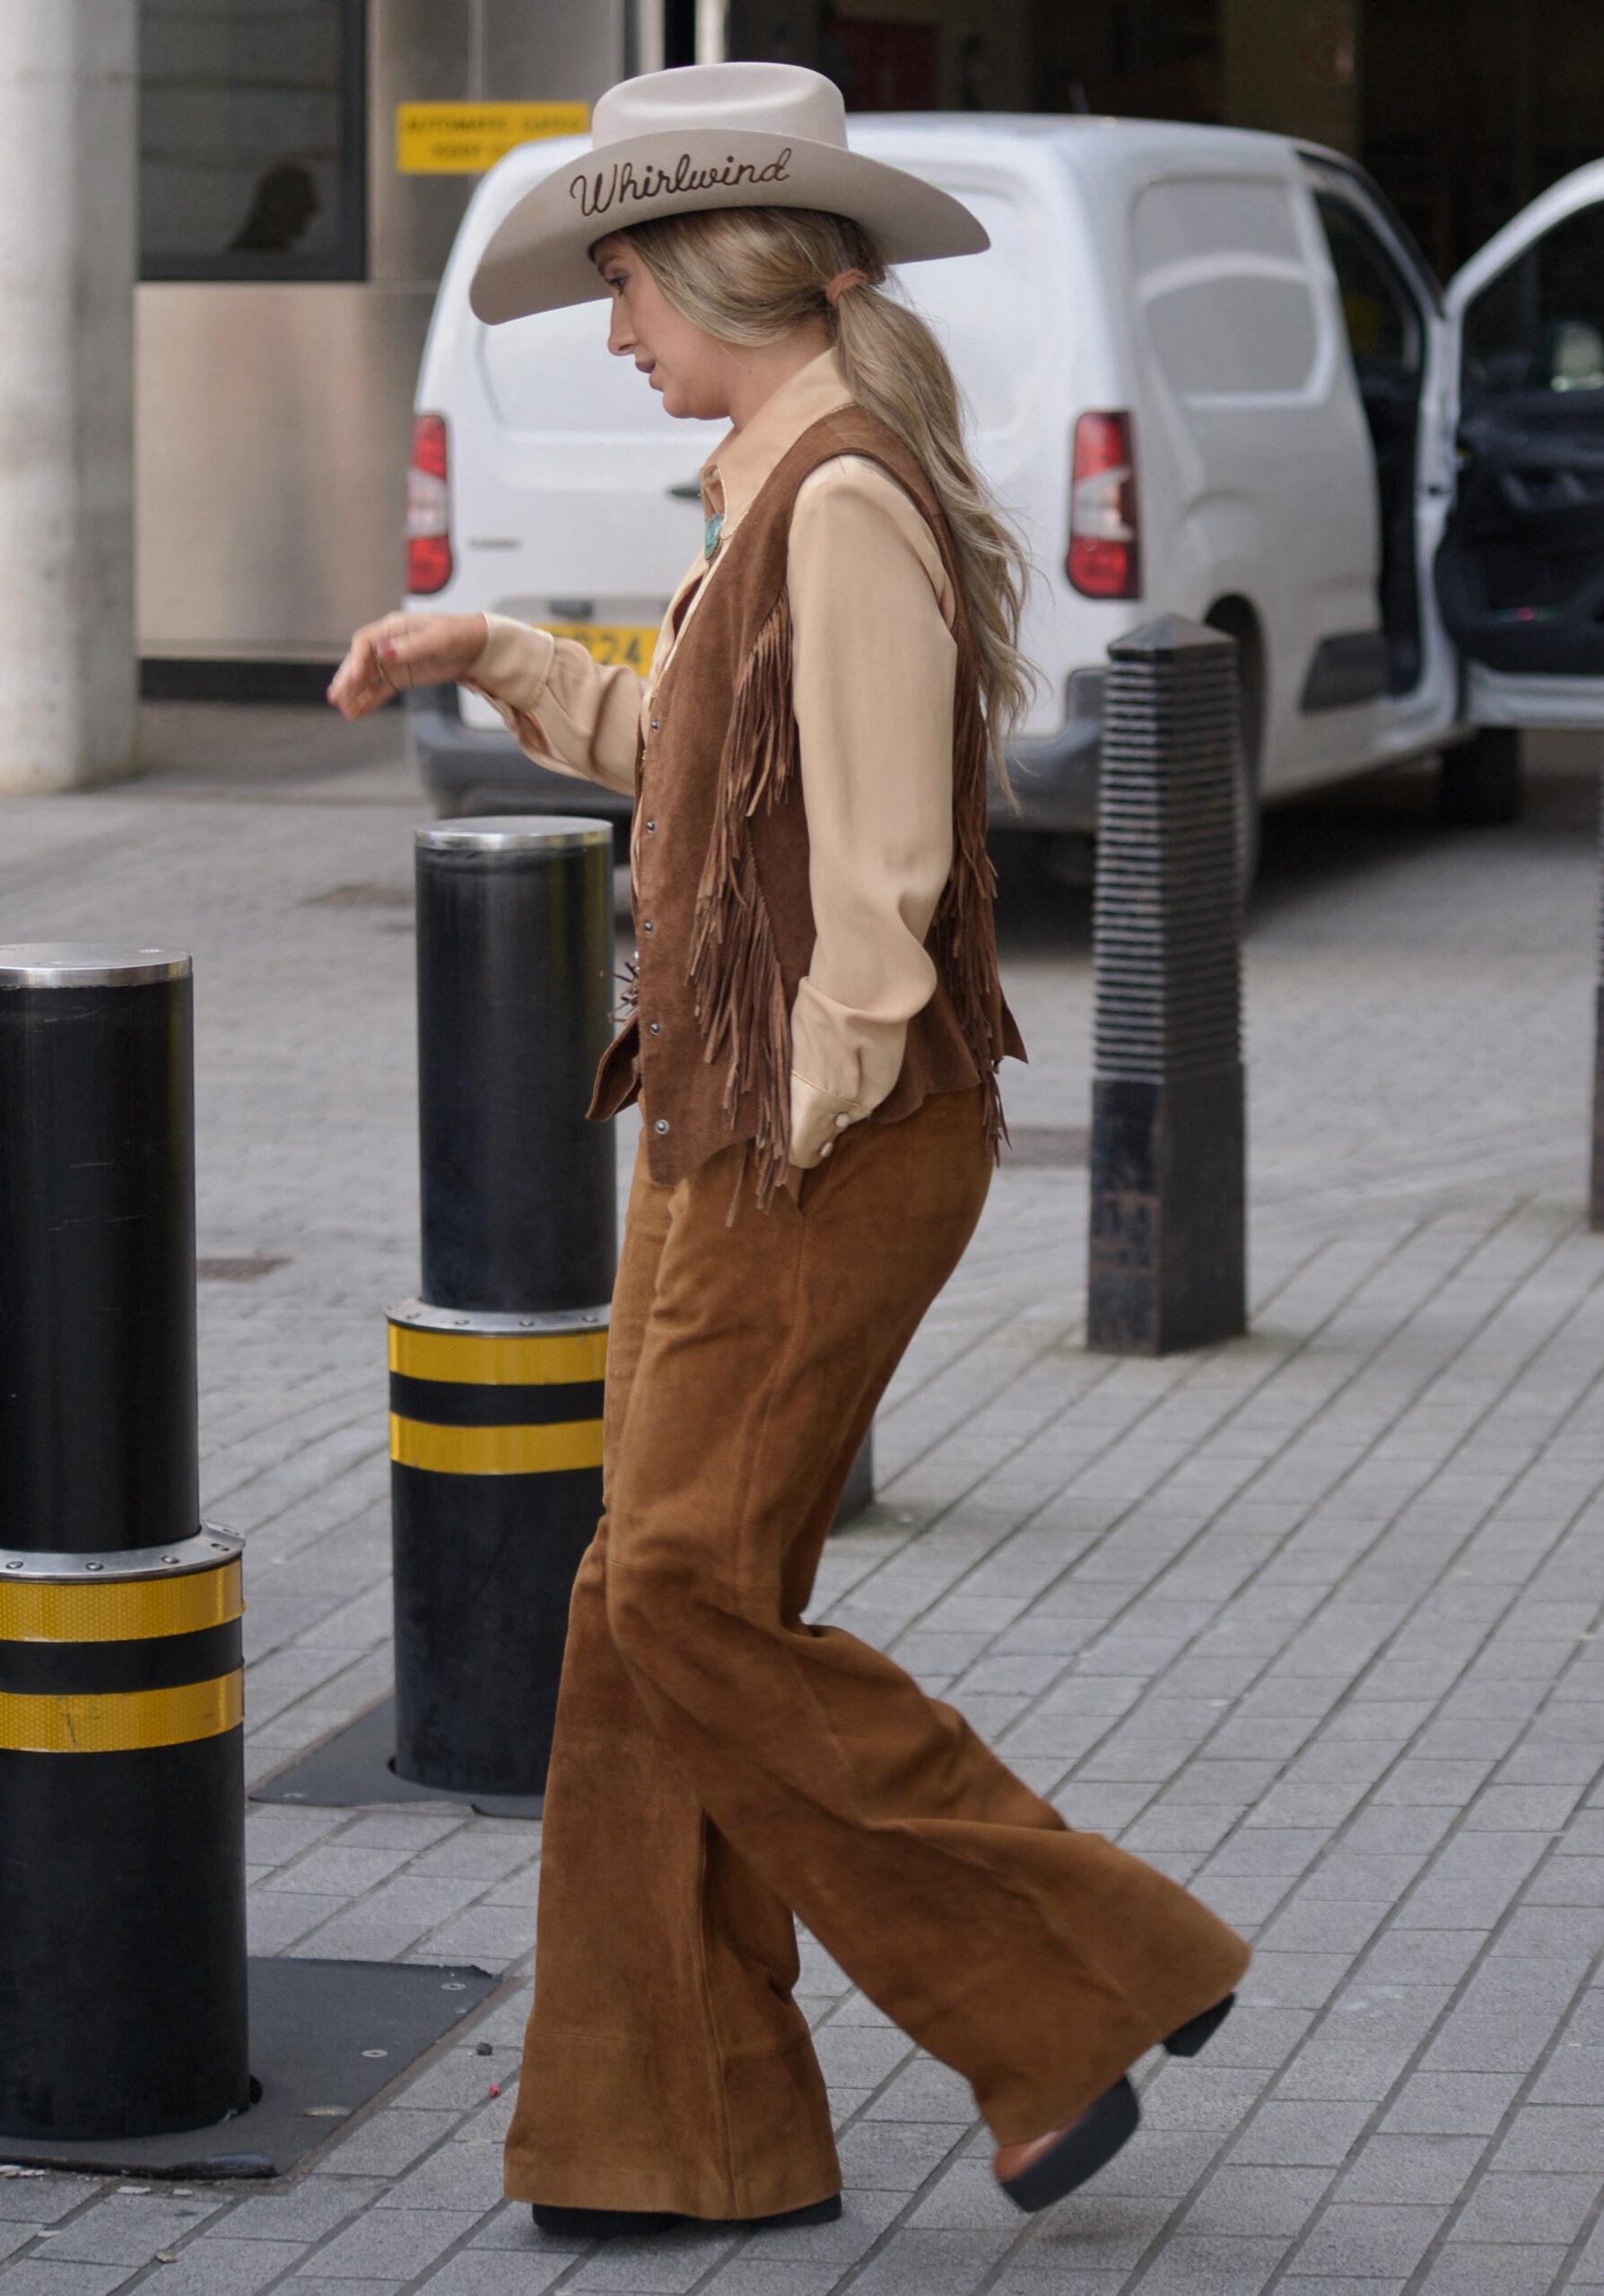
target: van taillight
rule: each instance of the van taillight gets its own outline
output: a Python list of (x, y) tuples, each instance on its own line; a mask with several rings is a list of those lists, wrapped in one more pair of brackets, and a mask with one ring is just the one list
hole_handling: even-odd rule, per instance
[(1140, 596), (1135, 474), (1129, 415), (1120, 412), (1084, 413), (1077, 419), (1074, 436), (1069, 547), (1065, 569), (1071, 585), (1085, 596), (1131, 600)]
[(437, 413), (426, 413), (414, 415), (408, 478), (406, 517), (406, 588), (412, 594), (429, 594), (443, 588), (452, 577), (452, 559), (449, 535), (449, 496), (446, 419)]

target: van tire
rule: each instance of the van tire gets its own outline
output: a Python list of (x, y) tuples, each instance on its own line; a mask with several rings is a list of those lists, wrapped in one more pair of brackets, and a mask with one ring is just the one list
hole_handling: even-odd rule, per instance
[(1518, 821), (1521, 812), (1522, 787), (1520, 732), (1516, 727), (1482, 727), (1470, 742), (1443, 752), (1439, 761), (1438, 811), (1444, 824), (1471, 827), (1509, 825)]

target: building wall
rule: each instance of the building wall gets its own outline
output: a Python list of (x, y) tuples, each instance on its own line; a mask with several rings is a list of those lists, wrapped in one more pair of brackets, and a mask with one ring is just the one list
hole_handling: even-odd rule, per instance
[(1451, 271), (1549, 183), (1604, 152), (1604, 23), (1597, 0), (1371, 0), (1364, 22), (1363, 152), (1401, 209), (1440, 272)]
[[(166, 662), (240, 665), (336, 660), (353, 627), (395, 604), (402, 582), (402, 523), (409, 426), (418, 361), (439, 276), (477, 177), (401, 173), (396, 165), (395, 107), (469, 99), (593, 101), (623, 69), (624, 0), (141, 0), (141, 202), (146, 276), (137, 296), (137, 592), (141, 652)], [(240, 239), (266, 178), (287, 168), (310, 178), (318, 208), (287, 236), (283, 213)]]

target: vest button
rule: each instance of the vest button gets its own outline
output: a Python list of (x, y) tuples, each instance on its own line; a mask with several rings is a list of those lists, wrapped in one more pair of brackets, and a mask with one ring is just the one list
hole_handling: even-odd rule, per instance
[(655, 1120), (654, 1129), (658, 1135), (667, 1135), (670, 1129), (669, 1120), (660, 1118)]
[(654, 1020), (648, 1023), (649, 1032), (655, 1036), (660, 1034), (660, 1023)]
[(653, 717), (650, 721), (650, 730), (654, 732), (658, 731), (659, 722), (658, 718)]
[(657, 826), (656, 819), (648, 819), (643, 825), (647, 832), (656, 833)]
[(648, 919), (643, 921), (642, 931), (648, 934), (652, 933), (655, 928), (653, 920)]

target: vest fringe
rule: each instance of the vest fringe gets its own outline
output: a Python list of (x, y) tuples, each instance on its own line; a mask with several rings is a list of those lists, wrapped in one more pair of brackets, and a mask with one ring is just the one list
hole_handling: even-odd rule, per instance
[(618, 1004), (609, 1012), (608, 1018), (615, 1024), (620, 1024), (633, 1017), (638, 1008), (640, 989), (638, 956), (632, 955), (626, 961), (623, 972), (614, 972), (612, 977), (623, 984)]
[(743, 1094), (755, 1092), (757, 1201), (766, 1210), (783, 1178), (789, 1157), (789, 1014), (780, 960), (745, 824), (761, 806), (773, 807), (784, 796), (798, 769), (798, 735), (791, 703), (791, 633), (788, 598), (783, 590), (761, 630), (742, 672), (721, 759), (718, 812), (698, 890), (687, 976), (707, 1063), (727, 1055), (721, 1104), (733, 1126)]
[[(780, 960), (746, 825), (760, 808), (779, 804), (799, 770), (798, 738), (792, 704), (791, 630), (788, 597), (782, 589), (742, 670), (721, 758), (718, 811), (697, 893), (688, 978), (706, 1062), (726, 1058), (721, 1103), (733, 1127), (745, 1093), (756, 1095), (754, 1153), (757, 1204), (768, 1208), (789, 1161), (790, 1017)], [(976, 679), (961, 670), (955, 714), (954, 862), (932, 924), (929, 942), (982, 1086), (982, 1132), (995, 1162), (1007, 1136), (998, 1074), (1005, 1041), (993, 915), (998, 877), (986, 846), (989, 746)], [(744, 1155), (730, 1216), (746, 1169)]]
[(955, 712), (954, 862), (931, 926), (934, 951), (967, 1045), (982, 1083), (982, 1132), (994, 1162), (1000, 1159), (1001, 1142), (1009, 1138), (1003, 1113), (998, 1075), (1003, 1043), (1002, 1001), (995, 934), (996, 871), (986, 845), (989, 744), (976, 683), (961, 673)]

